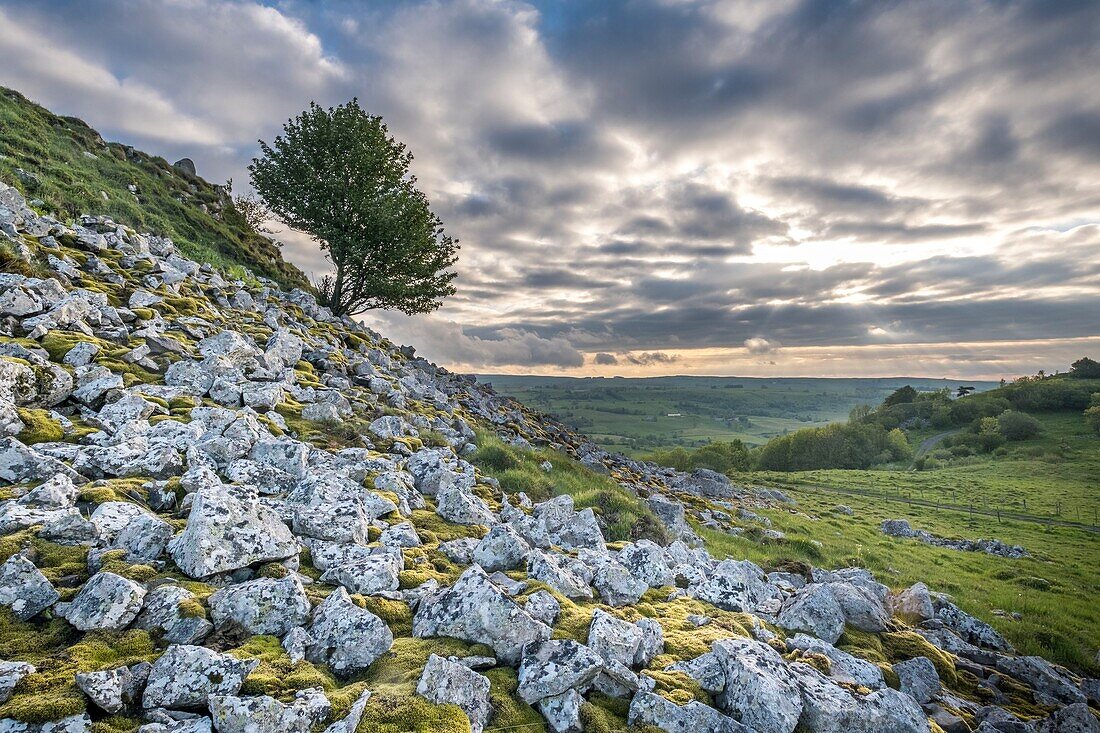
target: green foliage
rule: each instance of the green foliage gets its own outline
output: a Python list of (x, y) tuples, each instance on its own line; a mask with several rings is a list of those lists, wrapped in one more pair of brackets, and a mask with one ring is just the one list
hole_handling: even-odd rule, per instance
[(288, 225), (313, 235), (334, 265), (334, 276), (324, 278), (318, 285), (322, 301), (337, 315), (351, 315), (375, 308), (395, 308), (411, 314), (432, 311), (455, 290), (450, 283), (457, 274), (449, 269), (456, 261), (457, 242), (444, 233), (440, 219), (430, 210), (426, 196), (416, 188), (416, 178), (408, 173), (412, 154), (391, 136), (381, 117), (366, 114), (355, 100), (326, 110), (312, 102), (308, 110), (284, 124), (283, 133), (270, 145), (260, 140), (263, 156), (250, 164), (251, 182), (270, 210)]
[[(643, 501), (628, 492), (610, 477), (595, 473), (577, 461), (551, 449), (529, 450), (504, 444), (496, 435), (480, 431), (477, 435), (478, 450), (471, 460), (481, 471), (497, 479), (506, 493), (526, 492), (535, 502), (566, 493), (572, 497), (577, 510), (592, 508), (602, 527), (607, 541), (650, 539), (666, 544), (669, 539), (661, 523)], [(551, 469), (546, 472), (541, 465), (550, 461)]]
[(905, 385), (897, 390), (886, 398), (882, 404), (887, 407), (902, 404), (914, 403), (918, 395), (916, 389), (909, 385)]
[[(184, 256), (222, 268), (238, 264), (293, 288), (307, 284), (301, 271), (283, 260), (276, 244), (252, 230), (232, 205), (227, 191), (173, 167), (167, 161), (116, 143), (107, 143), (80, 119), (55, 115), (12, 90), (0, 87), (0, 180), (13, 184), (17, 167), (35, 174), (40, 184), (24, 192), (28, 198), (42, 199), (44, 209), (62, 218), (72, 218), (88, 212), (108, 214), (120, 222), (172, 238)], [(0, 268), (10, 261), (0, 252)], [(137, 194), (130, 193), (129, 186), (135, 185)]]
[(751, 469), (753, 461), (748, 447), (740, 440), (717, 441), (704, 446), (694, 451), (689, 451), (681, 447), (656, 451), (645, 458), (648, 460), (683, 471), (691, 471), (702, 468), (725, 474), (744, 471)]
[(1098, 434), (1100, 434), (1100, 392), (1092, 394), (1090, 405), (1084, 412), (1085, 423)]
[(1084, 357), (1072, 363), (1069, 376), (1073, 378), (1086, 379), (1100, 379), (1100, 363), (1088, 357)]
[(763, 470), (794, 471), (824, 468), (866, 468), (872, 465), (908, 459), (913, 453), (904, 433), (896, 428), (889, 431), (878, 423), (836, 423), (824, 427), (805, 429), (770, 441), (759, 454), (756, 466)]
[(1042, 426), (1040, 422), (1028, 414), (1016, 411), (1006, 411), (997, 418), (999, 432), (1009, 441), (1020, 441), (1036, 436), (1041, 432)]

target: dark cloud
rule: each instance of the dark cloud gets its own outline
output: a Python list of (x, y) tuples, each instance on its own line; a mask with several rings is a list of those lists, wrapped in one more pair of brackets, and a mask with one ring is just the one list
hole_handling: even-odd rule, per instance
[(672, 355), (662, 352), (644, 352), (636, 354), (630, 353), (623, 354), (623, 358), (627, 361), (632, 364), (643, 366), (648, 366), (666, 364), (670, 364), (678, 360), (677, 355)]
[[(571, 370), (585, 363), (674, 369), (667, 351), (716, 346), (762, 355), (782, 342), (776, 361), (799, 346), (950, 343), (1001, 338), (1068, 338), (1097, 334), (1094, 313), (1100, 305), (1100, 112), (1095, 93), (1100, 65), (1100, 5), (1086, 0), (980, 0), (965, 4), (793, 0), (779, 3), (639, 0), (564, 3), (464, 0), (401, 3), (289, 0), (268, 6), (253, 2), (111, 0), (95, 3), (0, 0), (0, 80), (62, 112), (80, 115), (108, 134), (173, 159), (188, 154), (211, 179), (242, 181), (256, 142), (313, 100), (329, 105), (356, 96), (417, 154), (413, 170), (450, 232), (462, 239), (457, 295), (431, 318), (384, 317), (379, 324), (444, 363)], [(284, 253), (313, 274), (326, 264), (308, 237), (288, 235)]]

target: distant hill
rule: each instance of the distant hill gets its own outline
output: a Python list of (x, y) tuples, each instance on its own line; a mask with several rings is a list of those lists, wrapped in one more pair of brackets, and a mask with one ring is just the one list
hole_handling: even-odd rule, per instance
[(998, 386), (993, 382), (900, 377), (878, 378), (769, 378), (677, 376), (642, 378), (624, 378), (479, 375), (479, 381), (490, 383), (501, 392), (558, 417), (568, 424), (584, 431), (604, 447), (635, 455), (670, 446), (698, 447), (712, 441), (738, 439), (750, 444), (762, 444), (775, 436), (799, 429), (847, 419), (854, 406), (877, 405), (897, 388), (908, 384), (923, 392), (969, 385), (979, 392)]
[(304, 273), (282, 259), (278, 245), (254, 231), (234, 208), (228, 191), (162, 159), (119, 143), (106, 142), (99, 133), (77, 118), (59, 116), (32, 102), (15, 90), (0, 87), (0, 179), (17, 185), (38, 210), (66, 220), (88, 213), (105, 214), (134, 227), (171, 237), (184, 256), (227, 269), (237, 265), (290, 287), (308, 285)]

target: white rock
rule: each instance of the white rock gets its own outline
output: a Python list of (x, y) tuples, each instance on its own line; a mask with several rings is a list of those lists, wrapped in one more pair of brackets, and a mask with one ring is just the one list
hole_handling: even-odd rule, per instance
[(101, 572), (91, 577), (70, 603), (57, 603), (54, 608), (56, 613), (81, 631), (97, 630), (123, 630), (133, 621), (141, 610), (146, 591), (141, 585), (110, 572)]
[(482, 733), (492, 713), (492, 706), (489, 698), (490, 680), (462, 664), (450, 661), (435, 654), (431, 654), (425, 666), (416, 688), (416, 693), (435, 704), (454, 704), (461, 708), (469, 719), (471, 733)]
[(293, 628), (301, 626), (309, 620), (311, 608), (309, 600), (301, 583), (297, 576), (291, 575), (281, 579), (262, 578), (220, 589), (208, 598), (212, 620), (217, 628), (232, 620), (254, 634), (268, 634), (282, 637)]
[(380, 618), (353, 603), (343, 587), (336, 589), (313, 613), (313, 619), (309, 631), (312, 641), (307, 650), (307, 657), (314, 663), (327, 663), (337, 675), (347, 676), (365, 669), (393, 645), (393, 634)]
[(147, 709), (161, 707), (173, 709), (197, 708), (206, 704), (209, 696), (214, 694), (233, 695), (237, 693), (246, 678), (261, 662), (257, 659), (241, 660), (197, 646), (171, 645), (153, 665), (141, 704)]
[(48, 580), (30, 560), (18, 553), (8, 558), (0, 567), (0, 604), (9, 607), (14, 615), (23, 620), (29, 619), (56, 603), (60, 596)]
[(185, 530), (169, 544), (168, 549), (178, 567), (191, 577), (199, 578), (263, 562), (276, 561), (298, 556), (298, 546), (291, 532), (273, 510), (254, 500), (238, 498), (224, 488), (217, 488), (198, 492), (191, 509)]

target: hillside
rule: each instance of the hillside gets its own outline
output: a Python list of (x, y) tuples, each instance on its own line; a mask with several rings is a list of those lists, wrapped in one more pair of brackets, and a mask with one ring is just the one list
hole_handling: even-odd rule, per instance
[(251, 229), (234, 207), (226, 191), (159, 158), (118, 143), (109, 143), (80, 119), (58, 116), (26, 99), (17, 91), (0, 86), (0, 179), (19, 187), (38, 210), (67, 219), (94, 212), (116, 218), (138, 228), (172, 238), (182, 255), (223, 268), (246, 268), (289, 287), (307, 285), (303, 273), (282, 259), (278, 246)]
[[(60, 187), (54, 218), (36, 213), (15, 188), (0, 184), (0, 464), (0, 731), (15, 733), (263, 733), (534, 732), (898, 733), (1096, 730), (1099, 687), (1089, 658), (1069, 669), (1013, 646), (1013, 618), (995, 614), (965, 576), (931, 565), (979, 555), (918, 544), (891, 552), (884, 539), (865, 555), (842, 544), (846, 521), (771, 488), (742, 486), (707, 471), (685, 474), (607, 452), (583, 436), (468, 377), (449, 373), (349, 319), (335, 318), (302, 289), (287, 290), (259, 273), (190, 258), (158, 229), (98, 210), (73, 222)], [(1040, 537), (1030, 536), (1028, 560), (988, 556), (1014, 582), (1049, 557)], [(1081, 568), (1054, 582), (1074, 584), (1090, 572)], [(145, 215), (174, 210), (159, 198)]]
[(677, 446), (697, 447), (713, 441), (740, 440), (750, 445), (763, 444), (772, 437), (799, 429), (847, 419), (851, 410), (860, 405), (874, 405), (901, 386), (909, 383), (922, 390), (954, 389), (963, 384), (983, 390), (997, 386), (994, 382), (899, 378), (761, 378), (680, 376), (644, 378), (560, 377), (497, 375), (479, 375), (479, 380), (582, 431), (605, 448), (638, 457), (655, 450)]

